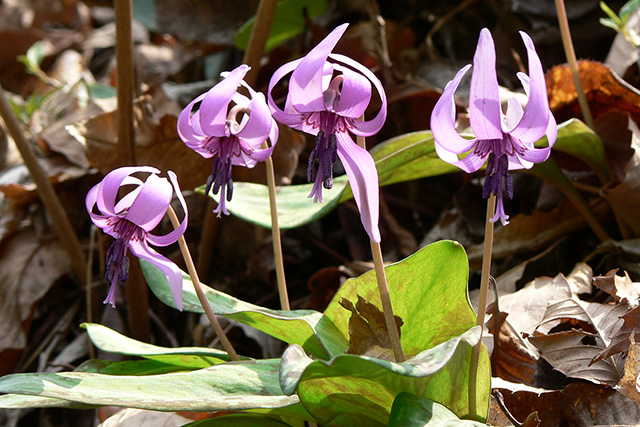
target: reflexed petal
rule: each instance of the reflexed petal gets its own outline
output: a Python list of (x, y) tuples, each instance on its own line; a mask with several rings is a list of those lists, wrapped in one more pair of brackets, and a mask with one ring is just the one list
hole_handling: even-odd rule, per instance
[(323, 86), (323, 78), (327, 72), (325, 65), (327, 58), (347, 28), (348, 24), (344, 24), (337, 27), (307, 54), (293, 71), (290, 81), (289, 92), (289, 98), (292, 106), (299, 112), (312, 111), (323, 111), (324, 107), (323, 92), (325, 88)]
[(355, 144), (346, 133), (337, 133), (338, 140), (337, 151), (348, 177), (353, 194), (360, 213), (361, 220), (366, 232), (373, 241), (380, 242), (381, 238), (378, 225), (379, 207), (379, 196), (378, 177), (374, 160), (369, 152)]
[(217, 84), (207, 92), (200, 106), (200, 125), (205, 134), (213, 136), (226, 136), (226, 121), (228, 106), (237, 90), (238, 86), (250, 68), (244, 64), (238, 67), (229, 73), (226, 78)]
[(103, 228), (109, 225), (109, 220), (110, 216), (106, 216), (98, 214), (93, 213), (93, 209), (96, 204), (98, 189), (100, 184), (96, 184), (88, 193), (85, 200), (85, 205), (93, 223), (98, 227)]
[(523, 110), (521, 105), (515, 97), (510, 97), (507, 101), (507, 107), (505, 116), (503, 116), (503, 131), (506, 133), (510, 132), (519, 122), (523, 114)]
[(173, 190), (170, 184), (165, 178), (161, 178), (156, 175), (150, 175), (147, 179), (138, 195), (131, 205), (125, 217), (129, 221), (143, 229), (147, 232), (155, 228), (165, 214), (171, 200)]
[(360, 74), (355, 72), (348, 68), (336, 65), (336, 69), (342, 72), (343, 78), (342, 87), (340, 91), (340, 98), (335, 112), (341, 116), (356, 119), (360, 117), (365, 111), (371, 99), (371, 85), (367, 78)]
[(482, 28), (473, 62), (473, 71), (469, 96), (469, 111), (471, 127), (479, 140), (502, 139), (501, 112), (498, 83), (496, 72), (496, 58), (494, 42), (488, 29)]
[(178, 310), (182, 311), (182, 285), (183, 279), (181, 270), (172, 262), (163, 256), (157, 253), (152, 251), (145, 241), (132, 240), (130, 243), (129, 248), (134, 255), (140, 258), (148, 261), (160, 269), (167, 278)]
[(114, 170), (108, 173), (99, 185), (97, 196), (97, 205), (99, 210), (106, 215), (116, 215), (115, 206), (116, 199), (121, 185), (128, 176), (138, 172), (146, 172), (154, 174), (161, 172), (157, 169), (152, 167), (123, 167)]
[(279, 122), (291, 127), (294, 127), (300, 123), (301, 119), (301, 114), (293, 109), (290, 105), (290, 97), (288, 94), (284, 112), (279, 108), (272, 97), (272, 92), (277, 83), (286, 75), (296, 69), (296, 68), (303, 58), (287, 63), (282, 66), (275, 71), (270, 80), (267, 95), (268, 104), (274, 118)]
[(446, 85), (443, 93), (436, 103), (431, 116), (431, 128), (435, 141), (444, 149), (452, 153), (463, 153), (470, 150), (477, 140), (468, 140), (460, 136), (457, 132), (455, 126), (455, 115), (456, 109), (454, 99), (454, 93), (463, 77), (471, 65), (467, 65), (457, 73), (453, 80)]
[[(266, 160), (272, 153), (275, 145), (273, 145), (265, 149), (255, 148), (247, 144), (244, 141), (240, 140), (239, 141), (242, 151), (242, 155), (252, 160), (251, 165), (245, 161), (242, 162), (247, 164), (244, 166), (253, 167), (256, 162), (261, 162)], [(235, 162), (234, 162), (234, 164), (240, 164)]]
[[(263, 95), (256, 93), (250, 104), (250, 112), (249, 117), (243, 128), (237, 133), (237, 137), (241, 139), (247, 144), (253, 147), (260, 147), (267, 139), (275, 120), (272, 117)], [(277, 142), (271, 140), (273, 146)]]
[(462, 159), (457, 162), (451, 164), (456, 166), (468, 173), (474, 172), (480, 169), (484, 164), (487, 159), (488, 155), (481, 156), (473, 152), (471, 152)]
[(378, 132), (384, 124), (387, 114), (387, 100), (385, 91), (379, 79), (367, 68), (357, 62), (346, 56), (338, 54), (331, 54), (330, 58), (345, 64), (363, 74), (375, 87), (381, 100), (381, 107), (379, 111), (373, 119), (364, 121), (354, 121), (352, 131), (354, 134), (362, 136), (370, 136)]
[(195, 99), (184, 108), (179, 115), (177, 123), (177, 128), (179, 136), (184, 142), (193, 141), (200, 141), (204, 136), (201, 131), (199, 124), (199, 114), (192, 117), (192, 111), (194, 106), (204, 98), (205, 94), (202, 94)]
[(175, 191), (176, 196), (180, 202), (184, 213), (184, 217), (179, 227), (167, 234), (163, 236), (159, 236), (149, 233), (147, 235), (147, 240), (151, 243), (157, 246), (166, 246), (175, 242), (183, 235), (186, 230), (188, 222), (188, 212), (186, 203), (180, 189), (176, 174), (169, 170), (167, 173)]
[(546, 85), (542, 66), (532, 41), (528, 35), (521, 31), (521, 36), (527, 49), (529, 68), (529, 100), (520, 121), (510, 133), (525, 143), (533, 143), (542, 137), (546, 132), (549, 122), (548, 117), (550, 113), (549, 108)]

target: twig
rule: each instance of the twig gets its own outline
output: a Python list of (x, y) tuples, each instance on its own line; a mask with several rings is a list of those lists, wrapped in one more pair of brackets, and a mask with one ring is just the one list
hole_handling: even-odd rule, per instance
[(555, 0), (556, 7), (563, 45), (571, 73), (573, 78), (577, 93), (579, 105), (586, 123), (589, 128), (595, 130), (594, 122), (586, 98), (578, 70), (575, 52), (573, 46), (565, 7), (564, 0)]
[[(181, 251), (198, 298), (205, 312), (205, 313), (222, 345), (229, 355), (232, 361), (239, 361), (240, 359), (217, 319), (215, 314), (212, 309), (207, 298), (202, 289), (194, 263), (184, 237), (182, 235), (178, 241)], [(178, 228), (181, 223), (172, 207), (169, 205), (168, 212), (171, 221), (174, 228)]]
[(480, 326), (480, 337), (478, 343), (473, 347), (472, 352), (470, 370), (469, 393), (469, 406), (471, 415), (475, 417), (477, 413), (477, 386), (479, 359), (482, 346), (482, 337), (483, 333), (487, 299), (489, 278), (490, 274), (492, 250), (494, 225), (490, 220), (495, 214), (496, 196), (492, 193), (488, 199), (485, 226), (485, 234), (481, 278), (480, 296), (478, 305), (476, 325)]
[(33, 151), (31, 144), (27, 141), (7, 99), (4, 89), (0, 85), (0, 115), (4, 121), (9, 132), (12, 137), (35, 184), (40, 197), (51, 218), (57, 233), (70, 259), (71, 265), (79, 281), (84, 281), (86, 277), (86, 260), (85, 255), (81, 248), (79, 240), (59, 199), (52, 185), (41, 168)]

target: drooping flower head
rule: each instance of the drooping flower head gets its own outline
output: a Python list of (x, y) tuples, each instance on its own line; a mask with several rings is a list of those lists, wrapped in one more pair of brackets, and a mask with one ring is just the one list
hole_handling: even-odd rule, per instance
[[(509, 222), (503, 204), (503, 189), (509, 199), (513, 197), (513, 184), (507, 170), (526, 169), (547, 159), (557, 136), (557, 126), (549, 107), (543, 69), (532, 40), (526, 33), (520, 32), (528, 54), (529, 75), (517, 73), (528, 97), (528, 102), (524, 110), (515, 98), (509, 99), (504, 115), (501, 108), (496, 70), (496, 53), (491, 33), (485, 28), (481, 32), (474, 58), (469, 99), (469, 113), (471, 126), (476, 138), (471, 140), (464, 139), (456, 132), (454, 92), (471, 65), (464, 66), (446, 86), (433, 111), (431, 118), (431, 127), (435, 141), (436, 152), (442, 160), (457, 166), (468, 173), (477, 171), (488, 158), (483, 195), (486, 199), (492, 194), (496, 195), (496, 212), (491, 221), (500, 220), (504, 226)], [(549, 147), (535, 148), (533, 144), (546, 134)], [(458, 154), (470, 152), (460, 160)]]
[[(233, 192), (232, 165), (238, 165), (252, 168), (260, 161), (266, 160), (271, 154), (278, 138), (278, 127), (271, 115), (263, 94), (255, 92), (242, 80), (251, 67), (243, 64), (232, 71), (224, 74), (224, 79), (208, 91), (194, 99), (180, 114), (178, 120), (178, 133), (187, 146), (206, 158), (214, 157), (212, 174), (208, 178), (205, 192), (208, 196), (210, 189), (215, 195), (221, 190), (220, 201), (215, 211), (219, 218), (222, 213), (229, 215), (224, 203), (231, 200)], [(248, 91), (250, 98), (237, 92), (238, 86), (242, 86)], [(268, 138), (272, 144), (270, 148), (260, 148)]]
[[(370, 154), (354, 142), (349, 132), (363, 136), (371, 136), (380, 130), (386, 118), (387, 99), (381, 83), (370, 70), (353, 60), (343, 55), (331, 53), (349, 24), (343, 24), (335, 29), (304, 57), (283, 65), (272, 76), (268, 91), (268, 100), (271, 111), (276, 120), (291, 127), (316, 136), (316, 145), (310, 156), (307, 175), (309, 182), (314, 182), (310, 196), (317, 202), (322, 202), (322, 188), (332, 189), (333, 164), (338, 156), (346, 171), (365, 229), (373, 241), (380, 242), (378, 226), (378, 179), (374, 161)], [(290, 72), (289, 89), (283, 110), (272, 99), (272, 89)], [(380, 110), (375, 117), (368, 121), (359, 121), (369, 104), (372, 93), (372, 84), (378, 93), (382, 104)]]
[[(86, 198), (86, 207), (93, 223), (115, 239), (107, 253), (106, 266), (106, 280), (112, 285), (104, 303), (111, 303), (115, 308), (117, 284), (127, 280), (129, 262), (126, 251), (130, 250), (136, 256), (150, 262), (160, 269), (167, 277), (178, 309), (182, 310), (182, 273), (175, 264), (163, 256), (151, 250), (149, 243), (162, 247), (176, 242), (185, 232), (188, 220), (186, 205), (180, 190), (176, 176), (172, 171), (168, 172), (169, 180), (158, 176), (159, 171), (151, 167), (122, 167), (107, 174), (104, 179), (90, 190)], [(166, 235), (160, 236), (151, 233), (165, 215), (171, 201), (174, 189), (186, 215), (179, 227)], [(144, 182), (132, 174), (150, 173)], [(121, 188), (130, 191), (118, 200), (118, 194)], [(96, 207), (100, 213), (93, 212)]]

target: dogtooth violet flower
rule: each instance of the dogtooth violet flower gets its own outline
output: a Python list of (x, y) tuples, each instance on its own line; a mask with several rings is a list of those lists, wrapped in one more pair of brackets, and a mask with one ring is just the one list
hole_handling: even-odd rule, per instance
[[(232, 166), (237, 165), (253, 168), (259, 161), (265, 161), (271, 154), (278, 138), (278, 127), (269, 110), (263, 94), (255, 92), (242, 80), (251, 67), (243, 64), (232, 71), (222, 74), (225, 78), (205, 93), (197, 97), (180, 113), (177, 126), (179, 135), (186, 145), (205, 158), (215, 157), (212, 172), (207, 181), (205, 192), (208, 196), (210, 189), (216, 194), (221, 191), (219, 204), (214, 212), (220, 217), (222, 213), (229, 215), (225, 205), (226, 201), (231, 201), (233, 193)], [(237, 92), (238, 86), (242, 86), (248, 91), (250, 98)], [(268, 138), (271, 142), (271, 148), (260, 148)], [(243, 116), (238, 122), (239, 114)]]
[[(446, 86), (433, 111), (431, 118), (431, 129), (434, 137), (436, 151), (441, 159), (469, 173), (477, 171), (488, 158), (483, 194), (485, 200), (493, 193), (496, 197), (496, 211), (491, 221), (501, 220), (502, 225), (508, 224), (508, 217), (505, 213), (503, 203), (503, 190), (510, 200), (513, 196), (513, 183), (507, 171), (533, 167), (533, 163), (540, 163), (548, 158), (557, 136), (557, 126), (549, 107), (543, 69), (531, 38), (525, 32), (519, 32), (527, 49), (529, 74), (517, 73), (529, 100), (524, 110), (515, 98), (508, 99), (505, 114), (501, 109), (496, 69), (496, 54), (493, 40), (488, 29), (484, 28), (481, 32), (473, 61), (473, 70), (469, 95), (469, 114), (471, 127), (476, 137), (470, 140), (460, 137), (455, 128), (455, 113), (454, 92), (471, 65), (463, 67)], [(537, 149), (533, 144), (546, 134), (549, 146)], [(460, 160), (458, 154), (470, 152)]]
[[(333, 163), (339, 157), (346, 171), (360, 214), (363, 226), (373, 241), (380, 242), (378, 225), (379, 195), (377, 171), (372, 156), (354, 142), (349, 132), (362, 136), (371, 136), (380, 130), (386, 118), (387, 99), (381, 83), (370, 70), (347, 56), (331, 53), (347, 27), (347, 23), (335, 29), (304, 57), (281, 66), (272, 76), (268, 90), (268, 101), (273, 115), (276, 120), (290, 127), (316, 136), (315, 147), (310, 155), (307, 173), (308, 181), (314, 183), (309, 198), (313, 197), (315, 202), (322, 202), (322, 188), (331, 189), (333, 185)], [(283, 110), (273, 101), (272, 90), (290, 72), (287, 98)], [(372, 94), (372, 84), (381, 98), (381, 108), (375, 117), (368, 121), (359, 121), (369, 104)]]
[[(180, 269), (172, 262), (163, 256), (151, 250), (148, 243), (158, 246), (166, 246), (175, 242), (185, 233), (188, 217), (185, 201), (181, 193), (176, 175), (172, 172), (168, 171), (169, 180), (158, 176), (160, 171), (152, 167), (122, 167), (107, 174), (104, 179), (89, 191), (86, 198), (86, 207), (93, 223), (115, 239), (107, 253), (105, 278), (111, 285), (108, 295), (104, 302), (115, 307), (117, 283), (127, 281), (129, 267), (128, 250), (136, 256), (150, 262), (157, 267), (166, 275), (178, 309), (182, 310), (182, 274)], [(186, 215), (179, 227), (165, 235), (159, 236), (151, 233), (164, 216), (170, 204), (174, 189)], [(133, 176), (136, 173), (150, 173), (145, 181)], [(118, 193), (122, 189), (130, 191), (118, 200)], [(100, 213), (93, 212), (96, 207)]]

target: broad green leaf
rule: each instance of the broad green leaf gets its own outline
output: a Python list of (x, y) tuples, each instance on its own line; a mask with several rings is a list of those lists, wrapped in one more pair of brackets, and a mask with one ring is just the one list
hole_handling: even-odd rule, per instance
[(486, 424), (470, 420), (461, 420), (452, 412), (444, 406), (431, 400), (413, 395), (409, 393), (402, 392), (396, 397), (390, 414), (388, 427), (444, 427), (467, 426), (484, 427)]
[(217, 365), (196, 371), (145, 376), (109, 375), (87, 372), (43, 373), (13, 374), (0, 378), (0, 393), (12, 393), (61, 399), (89, 405), (110, 405), (164, 411), (205, 411), (254, 409), (267, 410), (275, 408), (285, 408), (298, 403), (298, 396), (287, 396), (282, 393), (278, 380), (279, 359), (270, 359), (257, 361), (244, 361)]
[[(468, 301), (467, 286), (469, 268), (466, 253), (459, 243), (452, 241), (440, 241), (425, 247), (405, 259), (385, 268), (394, 314), (402, 318), (401, 341), (405, 354), (414, 355), (463, 333), (476, 324), (476, 316)], [(349, 338), (348, 325), (350, 313), (339, 304), (340, 298), (345, 298), (355, 303), (358, 295), (379, 307), (381, 306), (375, 271), (372, 270), (358, 277), (347, 280), (338, 291), (324, 313), (345, 337)]]
[[(320, 15), (327, 11), (327, 4), (326, 0), (316, 0), (312, 1), (302, 0), (281, 0), (277, 4), (273, 21), (269, 35), (266, 41), (265, 49), (267, 52), (291, 39), (305, 31), (307, 27), (307, 19)], [(255, 16), (246, 21), (237, 33), (235, 40), (235, 46), (242, 50), (246, 50), (248, 45), (250, 36), (254, 26), (255, 20)]]
[[(558, 125), (558, 133), (556, 142), (553, 147), (553, 150), (563, 152), (579, 159), (595, 172), (602, 184), (607, 183), (610, 178), (610, 174), (602, 141), (591, 129), (578, 119), (571, 119)], [(546, 136), (536, 143), (537, 146), (548, 146)]]
[(197, 368), (189, 368), (172, 364), (163, 363), (156, 360), (110, 361), (95, 359), (91, 359), (84, 362), (73, 371), (76, 372), (84, 372), (97, 373), (111, 375), (127, 375), (131, 376), (152, 375), (162, 374), (181, 371), (195, 370)]
[[(248, 303), (203, 285), (203, 290), (215, 313), (253, 327), (290, 344), (298, 344), (317, 357), (328, 358), (332, 355), (341, 353), (348, 345), (344, 336), (331, 323), (329, 319), (324, 319), (321, 313), (311, 310), (295, 310), (289, 311), (273, 310)], [(141, 260), (142, 269), (148, 284), (155, 295), (166, 304), (175, 308), (175, 303), (165, 275), (151, 263)], [(183, 311), (204, 313), (194, 290), (190, 277), (183, 272)], [(324, 337), (321, 342), (320, 336)]]
[[(299, 346), (290, 346), (283, 355), (280, 373), (280, 380), (283, 391), (288, 394), (296, 392), (305, 408), (323, 425), (330, 423), (334, 426), (350, 426), (353, 418), (365, 415), (367, 422), (360, 425), (386, 426), (396, 394), (407, 392), (445, 404), (461, 415), (469, 416), (468, 393), (470, 364), (472, 348), (479, 340), (480, 327), (474, 327), (463, 334), (422, 352), (402, 364), (369, 357), (347, 354), (337, 356), (328, 361), (310, 359)], [(486, 418), (490, 388), (489, 360), (487, 354), (483, 352), (479, 382), (478, 404), (481, 409), (480, 418)]]
[(258, 426), (263, 427), (291, 427), (290, 424), (270, 416), (256, 414), (236, 413), (194, 422), (186, 425), (185, 427), (254, 427)]
[(169, 348), (157, 346), (132, 339), (102, 325), (91, 323), (85, 323), (80, 326), (86, 329), (92, 342), (97, 347), (107, 352), (131, 356), (137, 356), (169, 364), (192, 368), (202, 368), (229, 361), (230, 359), (227, 353), (223, 351), (209, 348), (197, 347), (191, 347)]

